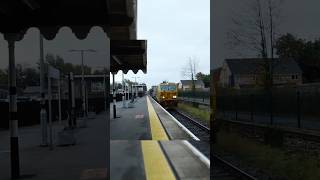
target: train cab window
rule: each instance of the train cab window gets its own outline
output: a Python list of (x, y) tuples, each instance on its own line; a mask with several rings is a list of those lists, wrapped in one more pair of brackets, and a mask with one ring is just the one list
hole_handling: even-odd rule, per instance
[(161, 85), (160, 87), (161, 91), (176, 91), (176, 86), (172, 85)]

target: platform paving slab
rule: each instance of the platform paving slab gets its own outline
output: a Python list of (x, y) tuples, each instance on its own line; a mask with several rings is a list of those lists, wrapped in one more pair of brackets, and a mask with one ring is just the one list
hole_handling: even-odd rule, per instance
[(172, 140), (188, 140), (192, 138), (174, 121), (172, 116), (169, 115), (167, 111), (160, 106), (154, 99), (149, 96), (148, 97), (153, 106), (167, 133)]
[[(107, 150), (107, 145), (106, 114), (100, 114), (92, 118), (92, 117), (87, 120), (87, 128), (77, 128), (75, 131), (76, 145), (63, 147), (55, 146), (52, 151), (47, 147), (40, 147), (41, 133), (40, 126), (38, 125), (27, 127), (19, 128), (20, 154), (20, 166), (22, 175), (33, 175), (27, 179), (40, 180), (57, 180), (72, 179), (100, 180), (107, 178), (107, 158), (106, 154)], [(10, 165), (9, 136), (9, 131), (0, 131), (0, 180), (10, 180)], [(53, 130), (55, 134), (63, 128), (63, 125), (56, 124), (55, 122)], [(54, 143), (57, 144), (57, 136), (54, 136)]]
[[(113, 119), (113, 112), (111, 104), (110, 107), (110, 136), (112, 140), (152, 140), (152, 130), (150, 126), (150, 119), (148, 109), (147, 97), (151, 103), (153, 108), (157, 114), (157, 116), (160, 121), (163, 128), (170, 139), (175, 140), (173, 139), (187, 140), (191, 138), (173, 119), (170, 115), (163, 110), (152, 98), (148, 96), (144, 96), (136, 100), (133, 108), (123, 108), (122, 102), (116, 102), (117, 114), (118, 118)], [(130, 101), (126, 101), (127, 103)]]
[(122, 102), (117, 102), (117, 114), (118, 118), (114, 119), (113, 114), (112, 106), (110, 104), (110, 139), (113, 140), (148, 140), (152, 139), (151, 135), (149, 117), (147, 107), (147, 103), (145, 98), (138, 98), (134, 104), (133, 108), (122, 108)]
[[(160, 141), (144, 140), (140, 141), (134, 140), (112, 140), (110, 154), (111, 159), (110, 164), (110, 174), (112, 180), (127, 180), (128, 178), (134, 180), (138, 179), (139, 180), (155, 179), (162, 180), (176, 179), (185, 180), (210, 180), (210, 168), (197, 157), (181, 140), (167, 141)], [(160, 172), (167, 172), (165, 173), (158, 173)]]

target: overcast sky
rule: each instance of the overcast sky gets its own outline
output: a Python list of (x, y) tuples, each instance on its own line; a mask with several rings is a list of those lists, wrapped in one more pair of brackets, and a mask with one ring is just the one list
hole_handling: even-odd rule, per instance
[[(301, 38), (309, 40), (313, 40), (316, 38), (320, 38), (320, 23), (319, 21), (320, 13), (319, 9), (320, 5), (320, 0), (285, 0), (281, 8), (282, 12), (281, 25), (279, 26), (281, 34), (291, 33)], [(238, 58), (232, 50), (230, 50), (226, 44), (227, 39), (226, 34), (232, 26), (231, 17), (236, 13), (240, 11), (244, 11), (245, 7), (243, 6), (243, 2), (248, 0), (214, 0), (212, 6), (213, 4), (212, 14), (213, 30), (213, 40), (212, 44), (213, 48), (212, 56), (213, 60), (212, 65), (215, 67), (221, 66), (224, 59), (229, 58)]]
[[(152, 85), (156, 85), (165, 80), (172, 82), (178, 82), (182, 79), (186, 79), (182, 76), (181, 72), (187, 61), (190, 56), (194, 56), (198, 61), (198, 71), (209, 74), (210, 68), (210, 0), (138, 0), (138, 39), (147, 39), (148, 57), (147, 74), (143, 74), (140, 70), (136, 76), (131, 72), (124, 76), (134, 81), (134, 79), (130, 77), (139, 76), (139, 82), (145, 82), (149, 87)], [(116, 80), (120, 80), (121, 76), (117, 76)]]
[[(68, 50), (73, 49), (94, 49), (98, 51), (97, 53), (88, 53), (84, 55), (84, 63), (96, 69), (106, 67), (107, 62), (106, 61), (107, 52), (106, 41), (107, 39), (105, 34), (100, 27), (93, 27), (90, 31), (87, 38), (84, 40), (80, 40), (75, 37), (70, 28), (66, 27), (62, 27), (59, 31), (55, 39), (49, 41), (44, 39), (44, 53), (51, 53), (63, 57), (66, 62), (70, 62), (76, 64), (81, 64), (81, 58), (80, 53), (68, 52)], [(24, 37), (21, 41), (16, 42), (15, 47), (15, 53), (16, 63), (22, 64), (22, 65), (34, 67), (39, 60), (39, 30), (35, 28), (30, 28), (27, 32)], [(0, 36), (0, 68), (7, 68), (8, 64), (8, 47), (7, 43), (4, 39), (2, 33)]]

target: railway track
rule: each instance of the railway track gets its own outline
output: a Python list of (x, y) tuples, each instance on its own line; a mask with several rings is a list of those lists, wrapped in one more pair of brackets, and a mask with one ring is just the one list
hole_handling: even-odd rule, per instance
[(202, 141), (210, 143), (210, 128), (202, 124), (190, 117), (179, 111), (175, 109), (168, 109), (168, 112), (173, 116), (188, 129), (196, 136)]
[(210, 128), (209, 128), (195, 120), (188, 116), (184, 114), (177, 110), (173, 109), (168, 109), (167, 111), (173, 116), (190, 131), (197, 137), (201, 140), (200, 141), (192, 140), (188, 141), (194, 146), (202, 153), (207, 157), (209, 158), (210, 156)]
[[(210, 128), (204, 125), (190, 117), (179, 111), (175, 109), (168, 109), (168, 112), (173, 116), (188, 129), (196, 136), (201, 140), (199, 141), (190, 141), (191, 145), (192, 144), (202, 152), (202, 153), (208, 157), (210, 157)], [(215, 154), (212, 154), (213, 164), (213, 171), (212, 173), (213, 179), (218, 180), (255, 180), (257, 179), (248, 174)]]
[(213, 174), (213, 179), (218, 180), (257, 180), (256, 178), (243, 171), (237, 167), (228, 162), (215, 154), (212, 155), (213, 159), (213, 169), (212, 176)]

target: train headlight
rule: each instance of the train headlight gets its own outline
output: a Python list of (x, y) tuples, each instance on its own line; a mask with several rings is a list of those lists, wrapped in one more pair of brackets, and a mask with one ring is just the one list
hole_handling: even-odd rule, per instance
[(166, 96), (162, 96), (163, 100), (165, 97)]
[(176, 94), (175, 96), (174, 94), (173, 98), (177, 98)]

